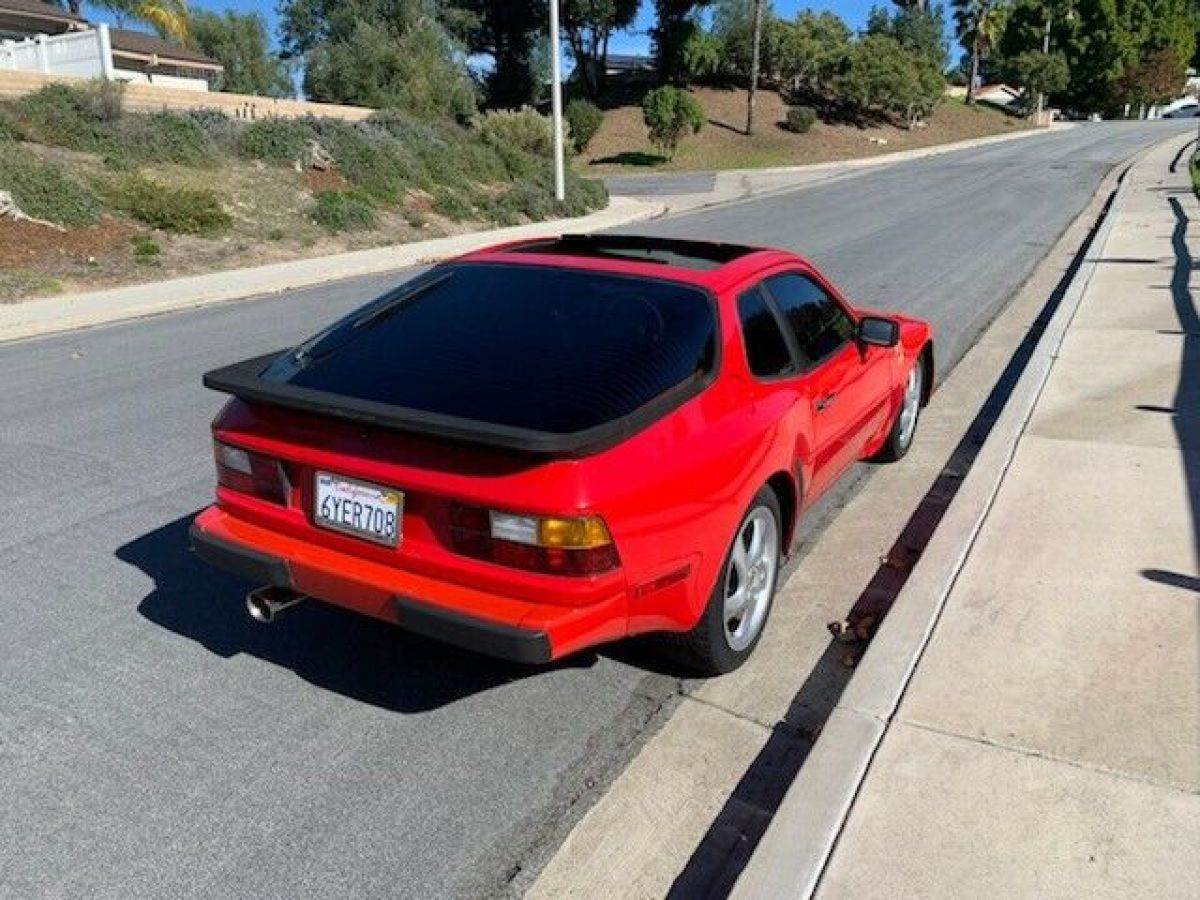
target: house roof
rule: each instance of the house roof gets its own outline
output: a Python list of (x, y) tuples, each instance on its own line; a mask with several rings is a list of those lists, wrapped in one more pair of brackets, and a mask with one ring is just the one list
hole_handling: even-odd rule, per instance
[(615, 54), (609, 53), (606, 58), (606, 64), (609, 71), (645, 71), (654, 70), (657, 61), (651, 56)]
[[(145, 59), (156, 57), (162, 61), (181, 63), (206, 68), (224, 68), (220, 62), (204, 54), (155, 35), (129, 29), (109, 27), (110, 39), (114, 55)], [(0, 0), (0, 8), (8, 1)]]
[(67, 24), (77, 23), (82, 24), (85, 20), (66, 9), (42, 0), (0, 0), (0, 14), (15, 14), (22, 17), (27, 17)]

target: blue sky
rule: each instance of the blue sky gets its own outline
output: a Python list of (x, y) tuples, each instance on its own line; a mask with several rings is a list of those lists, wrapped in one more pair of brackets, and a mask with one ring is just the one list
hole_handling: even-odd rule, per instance
[[(851, 27), (857, 29), (863, 26), (871, 6), (876, 4), (889, 5), (888, 0), (843, 0), (839, 2), (822, 2), (818, 0), (775, 0), (774, 7), (777, 14), (790, 18), (797, 10), (805, 8), (834, 11), (847, 21)], [(653, 23), (653, 0), (643, 0), (642, 7), (637, 21), (630, 32), (615, 35), (610, 43), (610, 51), (618, 53), (646, 53), (649, 49), (648, 30)], [(226, 9), (233, 9), (240, 12), (259, 12), (266, 19), (273, 40), (277, 40), (276, 28), (278, 20), (276, 0), (190, 0), (190, 7), (219, 11)], [(112, 17), (85, 2), (86, 14), (91, 18), (102, 21), (111, 21)]]

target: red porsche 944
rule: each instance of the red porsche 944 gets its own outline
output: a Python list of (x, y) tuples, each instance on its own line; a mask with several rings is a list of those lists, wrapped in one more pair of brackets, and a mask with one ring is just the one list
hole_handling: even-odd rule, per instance
[(676, 647), (703, 673), (732, 671), (751, 654), (766, 625), (784, 556), (803, 512), (857, 460), (904, 457), (934, 380), (931, 329), (923, 320), (853, 307), (810, 263), (790, 253), (728, 244), (613, 235), (538, 239), (492, 247), (436, 266), (348, 315), (298, 347), (209, 372), (205, 385), (233, 396), (213, 424), (217, 477), (216, 503), (195, 518), (192, 545), (205, 560), (261, 585), (246, 598), (252, 614), (264, 622), (306, 597), (334, 603), (457, 645), (525, 662), (546, 662), (589, 646), (647, 632), (677, 632)]

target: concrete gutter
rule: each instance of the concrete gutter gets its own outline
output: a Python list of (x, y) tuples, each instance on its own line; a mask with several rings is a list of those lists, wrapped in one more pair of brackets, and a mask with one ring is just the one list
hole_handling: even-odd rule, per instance
[(446, 237), (433, 240), (376, 248), (83, 293), (39, 299), (0, 306), (0, 342), (9, 341), (280, 292), (350, 278), (389, 272), (433, 263), (503, 241), (577, 231), (605, 229), (651, 218), (664, 212), (663, 203), (615, 196), (606, 209), (583, 217), (555, 220)]
[(1123, 193), (1122, 181), (1088, 251), (1013, 390), (1004, 409), (936, 531), (875, 637), (730, 896), (736, 900), (793, 900), (812, 897), (874, 756), (885, 734), (1010, 465), (1018, 443), (1046, 383), (1064, 337), (1103, 254)]

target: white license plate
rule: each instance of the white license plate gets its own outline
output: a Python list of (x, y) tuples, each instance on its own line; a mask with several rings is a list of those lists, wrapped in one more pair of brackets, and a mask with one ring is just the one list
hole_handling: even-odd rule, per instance
[(396, 546), (399, 540), (403, 507), (403, 494), (393, 489), (319, 471), (315, 477), (314, 520), (318, 526), (389, 546)]

